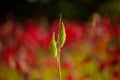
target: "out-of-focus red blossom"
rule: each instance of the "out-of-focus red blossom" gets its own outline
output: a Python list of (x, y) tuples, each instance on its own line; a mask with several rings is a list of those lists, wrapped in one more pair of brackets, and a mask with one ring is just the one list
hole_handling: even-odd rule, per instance
[[(40, 31), (39, 27), (37, 23), (33, 21), (28, 21), (27, 23), (26, 21), (25, 27), (26, 27), (25, 31), (32, 37), (37, 41), (39, 41), (39, 37), (40, 35), (39, 31)], [(39, 35), (39, 36), (38, 37), (38, 35)]]
[[(71, 21), (64, 21), (64, 23), (66, 31), (66, 36), (67, 36), (65, 44), (68, 44), (73, 43), (77, 41), (80, 41), (83, 37), (84, 36), (83, 29), (81, 23), (79, 23)], [(58, 28), (59, 24), (59, 20), (58, 22), (57, 20), (53, 22), (50, 27), (50, 33), (55, 32), (56, 33), (56, 37), (57, 39)]]
[(112, 31), (114, 36), (118, 39), (119, 38), (120, 40), (120, 26), (116, 26), (112, 29), (114, 30)]
[[(17, 56), (16, 54), (17, 59), (15, 59), (16, 65), (16, 69), (18, 70), (22, 70), (20, 71), (26, 72), (27, 70), (28, 65), (30, 67), (34, 66), (33, 67), (36, 65), (36, 60), (37, 62), (36, 58), (36, 54), (34, 53), (32, 53), (34, 52), (29, 49), (25, 47), (20, 46), (17, 52)], [(23, 56), (24, 56), (24, 57), (23, 58)]]
[(103, 23), (106, 28), (110, 27), (110, 21), (106, 19), (103, 19)]
[(41, 46), (47, 49), (49, 49), (49, 47), (51, 39), (51, 35), (47, 33), (46, 34), (41, 40), (41, 43), (39, 44), (43, 45)]
[(120, 76), (120, 74), (116, 71), (112, 73), (112, 76), (115, 78), (119, 78)]
[[(22, 67), (21, 66), (23, 65), (19, 64), (23, 62), (21, 61), (16, 60), (21, 56), (18, 55), (25, 55), (25, 62), (26, 64), (24, 65), (29, 65), (30, 66), (35, 64), (36, 60), (36, 55), (29, 49), (25, 48), (23, 48), (27, 50), (26, 51), (25, 53), (21, 51), (23, 50), (20, 49), (20, 46), (15, 46), (17, 47), (12, 47), (4, 49), (3, 52), (3, 60), (7, 63), (11, 65), (9, 66), (14, 65), (13, 68), (18, 70), (22, 70)], [(14, 61), (14, 64), (11, 64), (11, 58), (13, 63)]]
[(15, 68), (16, 70), (20, 70), (21, 69), (20, 65), (18, 61), (16, 61), (15, 65), (16, 63)]
[(107, 30), (109, 30), (109, 29), (111, 25), (110, 26), (111, 22), (110, 24), (110, 19), (108, 18), (104, 18), (102, 21), (102, 23)]
[(50, 34), (48, 34), (46, 30), (38, 25), (36, 22), (31, 21), (26, 23), (26, 27), (25, 31), (21, 37), (21, 41), (26, 42), (28, 42), (26, 43), (30, 45), (28, 46), (31, 46), (32, 49), (33, 47), (36, 48), (40, 46), (47, 48), (49, 47), (50, 42), (51, 38)]
[(106, 67), (112, 67), (114, 64), (114, 60), (113, 59), (109, 59), (106, 63), (106, 65), (105, 63)]
[(104, 70), (105, 66), (105, 62), (101, 61), (99, 61), (99, 68), (102, 72)]
[(71, 63), (69, 62), (63, 62), (62, 67), (64, 69), (69, 70), (73, 67)]
[(57, 64), (55, 59), (51, 57), (48, 56), (44, 61), (45, 61), (43, 65), (45, 64), (47, 66), (57, 68)]
[[(40, 36), (41, 38), (40, 29), (38, 27), (37, 23), (32, 21), (28, 21), (28, 23), (27, 21), (25, 25), (26, 29), (25, 27), (24, 33), (23, 31), (22, 34), (20, 36), (20, 42), (25, 43), (28, 47), (32, 49), (36, 49), (40, 44), (39, 45), (40, 41)], [(41, 33), (42, 33), (42, 32), (41, 31)]]
[(113, 59), (110, 59), (105, 62), (106, 61), (99, 61), (99, 69), (104, 72), (105, 70), (111, 68), (113, 65), (114, 67), (114, 63), (115, 64)]
[(33, 50), (37, 48), (38, 46), (38, 42), (36, 42), (36, 40), (31, 36), (27, 33), (23, 33), (20, 38), (20, 41), (21, 43), (26, 45), (29, 49)]
[(74, 80), (74, 77), (72, 75), (68, 75), (66, 79), (67, 80)]
[(31, 66), (32, 64), (34, 66), (37, 60), (37, 58), (36, 54), (29, 49), (27, 49), (26, 59), (26, 63)]
[[(20, 69), (19, 61), (18, 63), (16, 59), (15, 61), (15, 57), (17, 54), (17, 49), (13, 50), (9, 49), (5, 49), (3, 52), (3, 59), (6, 63), (10, 64), (10, 66), (13, 66), (10, 68), (18, 70)], [(11, 58), (14, 63), (12, 64), (9, 63), (11, 63)]]
[(15, 56), (18, 49), (17, 47), (13, 49), (7, 49), (3, 50), (3, 59), (8, 62), (10, 58), (13, 58), (14, 56), (14, 54)]
[(20, 40), (20, 38), (24, 31), (23, 27), (20, 23), (16, 23), (15, 27), (13, 29), (13, 34), (16, 38), (16, 39)]
[(3, 51), (3, 59), (8, 62), (9, 60), (12, 56), (13, 55), (11, 51), (6, 49), (6, 50)]
[(112, 32), (110, 20), (109, 18), (104, 18), (102, 21), (102, 23), (105, 28), (106, 33), (107, 33), (110, 38), (112, 37)]
[(0, 36), (3, 37), (8, 35), (12, 33), (13, 33), (14, 28), (16, 27), (16, 23), (12, 21), (8, 21), (10, 20), (7, 21), (1, 25), (0, 32)]
[(120, 56), (120, 50), (117, 50), (113, 51), (113, 54), (117, 56)]
[(37, 42), (39, 42), (40, 33), (38, 32), (40, 31), (39, 27), (37, 23), (32, 21), (28, 21), (28, 23), (27, 21), (25, 25), (26, 29), (25, 28), (26, 35), (27, 33), (30, 37), (31, 35), (31, 39), (32, 38)]
[(64, 68), (62, 69), (68, 70), (72, 69), (74, 65), (74, 60), (73, 62), (72, 58), (65, 56), (67, 57), (63, 56), (66, 58), (62, 59), (61, 67)]
[(120, 50), (119, 49), (115, 49), (109, 52), (112, 59), (113, 57), (113, 59), (117, 61), (114, 63), (116, 63), (120, 61)]

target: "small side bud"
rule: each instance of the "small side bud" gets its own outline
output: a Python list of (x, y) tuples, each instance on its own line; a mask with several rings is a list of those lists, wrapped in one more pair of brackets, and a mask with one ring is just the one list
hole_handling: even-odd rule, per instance
[(61, 31), (60, 29), (59, 37), (58, 41), (59, 39), (59, 47), (62, 48), (65, 42), (66, 38), (66, 33), (64, 23), (62, 21)]
[(50, 52), (52, 55), (52, 56), (56, 57), (57, 55), (57, 48), (55, 38), (55, 33), (53, 32), (51, 41), (50, 46)]
[(92, 26), (95, 27), (100, 20), (100, 18), (99, 14), (95, 13), (94, 12), (92, 22)]

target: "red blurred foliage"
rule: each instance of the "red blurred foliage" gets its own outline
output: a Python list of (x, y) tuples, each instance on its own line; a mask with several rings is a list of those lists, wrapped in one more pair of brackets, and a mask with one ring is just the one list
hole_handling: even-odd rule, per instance
[(116, 71), (112, 73), (112, 76), (115, 78), (119, 78), (120, 76), (120, 74)]
[(73, 76), (72, 75), (68, 75), (66, 79), (67, 80), (74, 80)]
[(57, 64), (55, 59), (51, 57), (47, 56), (47, 59), (44, 60), (44, 65), (55, 68), (57, 68), (58, 65)]
[(72, 69), (73, 65), (70, 61), (63, 61), (61, 67), (62, 65), (62, 69), (68, 70)]
[[(59, 22), (60, 21), (56, 20), (49, 26), (48, 31), (46, 30), (35, 21), (33, 20), (27, 20), (25, 23), (24, 28), (22, 28), (20, 27), (24, 25), (20, 25), (16, 22), (14, 22), (11, 18), (1, 25), (0, 32), (0, 40), (6, 43), (7, 44), (2, 44), (4, 48), (3, 48), (2, 52), (3, 56), (3, 60), (10, 65), (11, 65), (12, 62), (13, 68), (19, 70), (27, 75), (28, 67), (34, 67), (35, 64), (36, 66), (37, 58), (36, 50), (40, 47), (45, 48), (45, 50), (48, 50), (50, 44), (52, 32), (55, 32), (56, 34), (56, 39), (57, 41), (58, 27)], [(102, 50), (104, 55), (104, 53), (108, 53), (109, 57), (106, 61), (98, 61), (99, 66), (102, 71), (107, 70), (112, 67), (119, 61), (116, 60), (120, 59), (120, 52), (116, 45), (111, 47), (112, 48), (108, 47), (109, 45), (109, 41), (114, 37), (118, 40), (115, 40), (119, 42), (120, 38), (120, 29), (119, 25), (112, 27), (111, 27), (109, 18), (103, 18), (102, 22), (94, 27), (93, 32), (92, 30), (92, 26), (90, 25), (86, 25), (86, 23), (77, 22), (73, 21), (63, 21), (65, 26), (67, 38), (66, 39), (65, 46), (71, 46), (71, 44), (79, 42), (83, 40), (90, 42), (89, 41), (89, 40), (93, 40), (91, 43), (94, 48), (93, 52), (98, 53), (99, 51), (101, 56), (102, 54)], [(72, 69), (74, 65), (71, 59), (63, 57), (65, 58), (65, 60), (61, 60), (61, 68), (69, 71), (70, 70)], [(47, 56), (47, 58), (43, 59), (43, 66), (54, 67), (52, 68), (57, 68), (57, 64), (55, 59), (50, 56)], [(93, 59), (88, 57), (82, 61), (84, 62), (79, 64), (83, 65), (86, 64)], [(66, 78), (66, 80), (74, 80), (74, 75), (72, 74), (68, 74)], [(116, 71), (112, 73), (112, 76), (115, 78), (119, 78), (120, 74)], [(82, 78), (85, 79), (89, 79), (86, 76)], [(84, 34), (87, 33), (84, 31), (88, 31), (88, 34)], [(89, 37), (89, 33), (90, 35), (92, 35), (92, 37)], [(11, 37), (12, 35), (12, 38), (8, 38)], [(90, 33), (94, 33), (92, 34), (90, 34)], [(76, 50), (75, 54), (77, 52)], [(93, 38), (95, 39), (90, 39)]]
[(9, 59), (14, 57), (14, 55), (16, 55), (18, 48), (19, 47), (16, 47), (12, 49), (7, 48), (9, 49), (4, 49), (3, 52), (3, 58), (7, 63), (9, 60)]
[(112, 30), (114, 37), (115, 35), (116, 39), (120, 40), (120, 26), (114, 26), (113, 31)]
[(21, 37), (21, 42), (22, 40), (25, 44), (26, 42), (28, 46), (32, 48), (38, 48), (40, 46), (47, 48), (49, 48), (49, 44), (51, 39), (51, 37), (44, 28), (43, 28), (36, 23), (37, 22), (32, 21), (28, 21), (27, 23), (26, 21), (26, 26), (25, 24), (26, 28), (22, 36)]

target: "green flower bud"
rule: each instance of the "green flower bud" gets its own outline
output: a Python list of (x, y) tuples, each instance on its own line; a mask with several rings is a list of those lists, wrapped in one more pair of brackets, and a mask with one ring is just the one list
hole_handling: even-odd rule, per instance
[(52, 55), (52, 56), (56, 57), (57, 55), (57, 48), (55, 38), (55, 33), (53, 32), (51, 41), (50, 46), (50, 51)]
[(59, 40), (58, 38), (59, 42), (59, 47), (62, 48), (64, 44), (66, 39), (66, 35), (64, 23), (62, 22), (61, 30), (59, 34)]

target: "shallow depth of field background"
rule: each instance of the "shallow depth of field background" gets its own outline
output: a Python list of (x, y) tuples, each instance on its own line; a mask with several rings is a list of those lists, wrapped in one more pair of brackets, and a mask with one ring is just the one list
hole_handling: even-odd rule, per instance
[[(65, 26), (67, 38), (64, 46), (61, 51), (61, 60), (62, 76), (62, 80), (120, 80), (120, 0), (1, 0), (0, 3), (0, 80), (57, 80), (58, 78), (56, 59), (52, 57), (49, 51), (49, 47), (52, 33), (53, 32), (57, 33), (59, 21), (59, 15), (62, 14), (63, 21)], [(57, 34), (56, 37), (57, 39)]]

